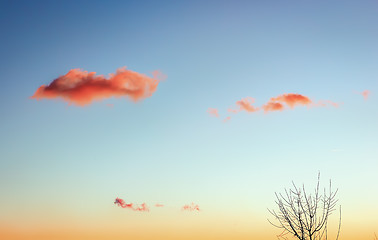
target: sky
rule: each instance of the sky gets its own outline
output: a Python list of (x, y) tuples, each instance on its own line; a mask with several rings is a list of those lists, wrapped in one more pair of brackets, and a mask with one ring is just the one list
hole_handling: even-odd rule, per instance
[[(378, 4), (377, 0), (200, 1), (8, 1), (0, 0), (0, 76), (1, 81), (0, 108), (0, 238), (12, 240), (109, 239), (173, 240), (178, 239), (274, 239), (281, 232), (266, 221), (273, 218), (266, 209), (276, 209), (274, 193), (291, 187), (291, 181), (314, 188), (319, 171), (321, 186), (327, 186), (330, 178), (334, 189), (338, 188), (338, 205), (342, 206), (341, 239), (373, 239), (378, 229), (378, 173), (378, 110), (377, 106), (378, 80)], [(143, 202), (151, 208), (149, 212), (123, 208), (113, 203), (117, 197), (140, 207)], [(76, 81), (84, 81), (84, 87), (73, 91)], [(334, 213), (330, 225), (337, 225), (338, 215)], [(135, 92), (124, 89), (130, 86), (141, 91)], [(185, 207), (198, 205), (201, 211)]]

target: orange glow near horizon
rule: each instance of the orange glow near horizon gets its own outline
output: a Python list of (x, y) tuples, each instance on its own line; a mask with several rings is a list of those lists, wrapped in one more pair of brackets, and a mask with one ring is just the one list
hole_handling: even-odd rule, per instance
[[(148, 231), (141, 231), (143, 226), (130, 225), (126, 221), (124, 227), (94, 226), (92, 230), (88, 229), (68, 228), (54, 229), (48, 228), (44, 229), (40, 228), (32, 230), (28, 229), (5, 227), (0, 228), (0, 239), (13, 240), (119, 240), (123, 239), (162, 240), (175, 240), (180, 239), (187, 240), (191, 239), (206, 240), (227, 240), (231, 239), (236, 240), (251, 240), (249, 239), (266, 240), (275, 239), (280, 233), (279, 229), (272, 227), (250, 226), (250, 228), (243, 228), (228, 227), (219, 225), (215, 227), (209, 226), (200, 226), (197, 224), (192, 224), (184, 226), (172, 228), (166, 226), (148, 227)], [(351, 226), (345, 226), (342, 230), (339, 239), (345, 240), (368, 239), (374, 239), (374, 230), (366, 228), (356, 230)], [(328, 236), (332, 238), (336, 233), (330, 232)]]

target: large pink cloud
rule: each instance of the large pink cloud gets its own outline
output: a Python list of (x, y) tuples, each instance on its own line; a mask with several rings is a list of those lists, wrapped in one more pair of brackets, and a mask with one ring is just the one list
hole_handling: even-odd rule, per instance
[(89, 104), (96, 100), (101, 100), (112, 97), (127, 97), (134, 101), (137, 101), (151, 96), (156, 90), (162, 76), (159, 72), (155, 71), (151, 77), (129, 70), (124, 67), (117, 70), (115, 74), (110, 74), (108, 78), (107, 78), (102, 75), (98, 75), (94, 72), (89, 72), (78, 69), (72, 69), (66, 74), (57, 78), (47, 85), (43, 85), (39, 87), (31, 98), (36, 99), (47, 99), (60, 98), (70, 103), (75, 104), (80, 106), (84, 106)]

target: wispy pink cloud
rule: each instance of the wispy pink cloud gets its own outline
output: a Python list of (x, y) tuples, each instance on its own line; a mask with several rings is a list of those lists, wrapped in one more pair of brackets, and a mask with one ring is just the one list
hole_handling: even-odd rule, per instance
[(183, 211), (200, 211), (199, 205), (192, 203), (190, 204), (184, 205), (182, 208)]
[(110, 74), (108, 78), (107, 78), (102, 75), (98, 75), (94, 72), (89, 72), (78, 69), (72, 69), (66, 74), (57, 78), (47, 85), (43, 85), (39, 87), (31, 98), (39, 100), (44, 98), (47, 99), (60, 98), (72, 104), (83, 106), (90, 104), (96, 100), (101, 100), (112, 97), (127, 97), (134, 101), (138, 101), (151, 96), (156, 90), (162, 75), (157, 71), (153, 72), (153, 77), (149, 77), (145, 75), (124, 68), (119, 68), (115, 74)]
[(208, 108), (207, 112), (212, 116), (217, 117), (219, 117), (218, 110), (219, 109), (213, 108)]
[(149, 207), (145, 204), (147, 203), (141, 203), (143, 204), (139, 205), (133, 209), (136, 211), (149, 212)]
[(314, 103), (310, 106), (321, 107), (332, 106), (336, 108), (337, 108), (343, 103), (339, 103), (333, 102), (329, 100), (321, 100), (316, 103)]
[[(339, 107), (340, 103), (336, 103), (329, 100), (323, 100), (316, 102), (304, 95), (299, 94), (295, 93), (290, 93), (286, 94), (282, 94), (275, 97), (270, 98), (268, 102), (259, 107), (253, 106), (255, 100), (251, 97), (247, 97), (240, 100), (235, 103), (240, 108), (232, 109), (233, 108), (228, 109), (228, 112), (237, 113), (241, 111), (245, 111), (250, 113), (259, 111), (261, 108), (266, 113), (276, 111), (282, 111), (288, 109), (292, 109), (298, 106), (317, 107), (323, 107), (328, 106)], [(227, 118), (222, 121), (226, 122), (231, 118), (227, 117)]]
[(254, 98), (250, 97), (246, 97), (246, 98), (240, 100), (236, 102), (236, 105), (239, 106), (239, 109), (228, 109), (229, 112), (238, 113), (236, 112), (244, 111), (249, 112), (249, 113), (258, 111), (259, 109), (255, 107), (252, 105), (254, 102), (255, 101)]
[(227, 116), (223, 121), (223, 122), (227, 122), (231, 120), (231, 116)]
[(155, 203), (155, 207), (164, 207), (164, 205), (162, 204), (157, 203), (156, 205)]
[(271, 98), (266, 104), (264, 104), (262, 108), (263, 108), (265, 112), (276, 111), (282, 111), (286, 109), (287, 109), (286, 106), (292, 109), (298, 106), (317, 107), (323, 107), (331, 105), (331, 106), (335, 107), (339, 107), (339, 103), (336, 103), (329, 100), (323, 100), (316, 102), (311, 99), (308, 97), (300, 94), (291, 93), (287, 94), (280, 95), (276, 97)]
[(131, 203), (126, 203), (125, 200), (122, 199), (117, 197), (115, 200), (114, 204), (115, 204), (123, 208), (132, 209), (130, 210), (137, 211), (147, 212), (149, 211), (149, 207), (145, 204), (147, 203), (143, 203), (139, 205)]
[(360, 94), (365, 98), (363, 99), (367, 100), (371, 92), (369, 90), (365, 90), (359, 93)]
[(115, 204), (123, 208), (126, 208), (133, 209), (133, 203), (128, 203), (130, 204), (126, 203), (123, 199), (117, 197), (115, 200), (114, 204)]

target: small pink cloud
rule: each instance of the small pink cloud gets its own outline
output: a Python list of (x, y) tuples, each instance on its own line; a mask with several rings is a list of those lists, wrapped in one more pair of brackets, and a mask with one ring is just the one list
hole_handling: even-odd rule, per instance
[[(270, 100), (260, 107), (253, 106), (255, 100), (251, 97), (247, 97), (240, 100), (235, 103), (240, 108), (232, 109), (233, 108), (228, 109), (228, 112), (233, 113), (237, 113), (243, 111), (250, 112), (248, 113), (260, 111), (258, 110), (262, 109), (265, 113), (269, 112), (286, 110), (290, 108), (292, 109), (298, 106), (317, 107), (321, 107), (332, 106), (336, 108), (343, 103), (338, 103), (327, 100), (323, 100), (316, 102), (306, 96), (300, 94), (294, 93), (290, 93), (286, 94), (282, 94), (275, 97), (270, 98)], [(232, 117), (227, 117), (222, 121), (227, 122)], [(367, 96), (370, 93), (366, 90), (364, 94)], [(218, 114), (218, 111), (215, 112)]]
[(164, 205), (162, 204), (157, 203), (156, 205), (155, 203), (155, 207), (164, 207)]
[(329, 100), (320, 100), (322, 101), (318, 101), (318, 103), (313, 103), (312, 106), (319, 107), (319, 106), (321, 107), (325, 107), (330, 105), (336, 108), (337, 108), (343, 103), (336, 103)]
[(226, 117), (223, 121), (224, 122), (229, 122), (227, 121), (231, 120), (231, 116)]
[(366, 100), (367, 100), (371, 92), (368, 90), (364, 90), (364, 91), (360, 93), (364, 98)]
[(286, 94), (280, 95), (276, 97), (271, 98), (262, 108), (263, 108), (265, 112), (274, 111), (281, 111), (286, 109), (285, 105), (291, 108), (295, 108), (297, 106), (318, 107), (324, 107), (330, 105), (334, 107), (339, 107), (340, 104), (338, 103), (333, 102), (329, 100), (323, 100), (319, 101), (316, 103), (308, 97), (300, 94), (288, 93), (290, 94)]
[(144, 211), (148, 212), (149, 211), (149, 207), (145, 204), (147, 203), (143, 203), (140, 205), (136, 205), (132, 203), (126, 203), (125, 200), (122, 199), (117, 197), (115, 200), (114, 204), (115, 204), (123, 208), (132, 209), (130, 210), (137, 211)]
[(219, 117), (218, 110), (219, 109), (213, 108), (209, 108), (207, 111), (210, 115), (215, 117)]
[(241, 110), (237, 110), (229, 108), (227, 111), (233, 113), (237, 113)]
[(127, 204), (123, 199), (117, 197), (115, 200), (114, 204), (115, 204), (123, 208), (126, 208), (133, 209), (133, 203), (131, 203)]
[(249, 113), (258, 111), (259, 109), (255, 107), (252, 105), (254, 102), (255, 101), (254, 98), (250, 97), (245, 97), (247, 98), (241, 99), (241, 100), (236, 102), (236, 106), (237, 104), (239, 107), (239, 109), (228, 109), (229, 112), (238, 113), (236, 112), (244, 111), (249, 112)]
[(284, 105), (280, 104), (282, 103), (276, 102), (269, 102), (262, 106), (262, 109), (263, 107), (265, 113), (271, 111), (280, 111), (284, 110)]
[(135, 208), (134, 207), (134, 211), (136, 211), (149, 212), (149, 207), (145, 204), (147, 203), (142, 203), (142, 204), (138, 206)]
[(182, 211), (200, 211), (199, 205), (192, 203), (190, 204), (185, 205), (182, 207)]

